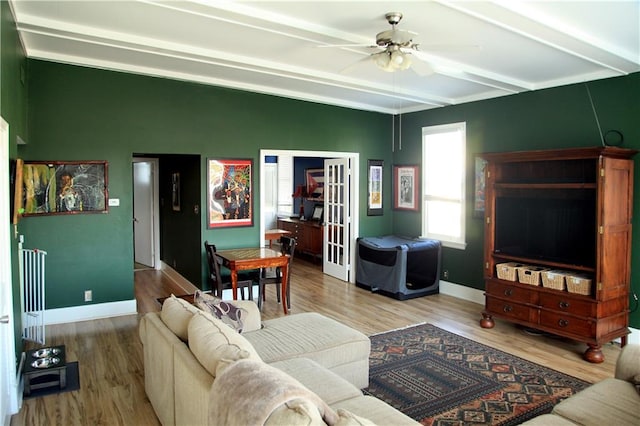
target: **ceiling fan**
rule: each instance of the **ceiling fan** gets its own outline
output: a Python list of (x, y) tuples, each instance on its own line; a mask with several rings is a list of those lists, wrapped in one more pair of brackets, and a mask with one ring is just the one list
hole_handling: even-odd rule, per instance
[[(369, 47), (383, 50), (371, 54), (361, 61), (348, 67), (342, 72), (346, 72), (362, 61), (368, 61), (372, 60), (381, 70), (388, 72), (394, 72), (404, 70), (411, 68), (420, 75), (428, 75), (434, 72), (432, 68), (425, 61), (426, 59), (421, 57), (421, 51), (418, 44), (413, 41), (418, 34), (412, 31), (397, 28), (397, 26), (404, 16), (399, 12), (390, 12), (385, 14), (385, 18), (392, 28), (388, 30), (380, 32), (376, 35), (376, 44), (372, 46), (359, 44), (355, 45), (324, 45), (318, 47)], [(414, 56), (421, 61), (413, 63)], [(438, 49), (438, 46), (430, 46), (429, 49), (434, 48)], [(478, 49), (478, 46), (473, 46), (474, 49)]]
[(371, 54), (371, 57), (378, 67), (384, 71), (391, 72), (408, 69), (412, 64), (412, 55), (411, 51), (417, 51), (418, 45), (413, 42), (413, 38), (417, 33), (407, 30), (397, 29), (396, 26), (401, 20), (403, 16), (401, 12), (389, 12), (385, 16), (388, 23), (392, 26), (391, 30), (382, 31), (376, 35), (376, 45), (384, 49), (383, 51)]

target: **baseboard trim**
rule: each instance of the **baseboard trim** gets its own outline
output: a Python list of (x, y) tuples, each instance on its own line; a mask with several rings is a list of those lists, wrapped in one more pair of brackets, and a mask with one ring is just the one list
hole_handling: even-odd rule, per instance
[[(479, 290), (446, 281), (440, 280), (440, 293), (468, 301), (474, 302), (484, 306), (485, 301), (484, 290)], [(640, 329), (630, 328), (629, 327), (630, 333), (627, 337), (627, 343), (640, 344)], [(617, 343), (620, 339), (616, 339)]]
[(135, 299), (131, 300), (94, 304), (64, 308), (49, 309), (45, 311), (44, 319), (45, 325), (66, 323), (91, 320), (112, 317), (135, 314), (137, 313), (137, 304)]

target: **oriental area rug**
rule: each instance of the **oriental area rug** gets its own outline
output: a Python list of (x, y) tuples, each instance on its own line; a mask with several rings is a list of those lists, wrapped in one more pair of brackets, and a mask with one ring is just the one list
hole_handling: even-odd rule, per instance
[(421, 324), (371, 336), (370, 383), (364, 392), (386, 402), (424, 425), (430, 426), (477, 425), (516, 425), (539, 415), (547, 413), (560, 401), (587, 387), (589, 383), (446, 331), (430, 324)]

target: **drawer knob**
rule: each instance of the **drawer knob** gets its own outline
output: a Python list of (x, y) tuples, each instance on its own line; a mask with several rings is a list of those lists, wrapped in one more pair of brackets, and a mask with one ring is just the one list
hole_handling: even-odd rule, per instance
[(503, 307), (503, 311), (506, 313), (508, 313), (512, 311), (513, 310), (512, 306), (508, 305), (506, 305)]
[(565, 309), (569, 308), (570, 304), (569, 302), (564, 301), (560, 301), (559, 303), (559, 307), (562, 309)]
[(512, 296), (513, 292), (513, 289), (509, 288), (507, 289), (505, 289), (504, 294), (506, 296), (510, 296), (508, 297)]
[(558, 321), (558, 325), (561, 327), (566, 327), (570, 324), (569, 323), (568, 321), (564, 319), (561, 319)]

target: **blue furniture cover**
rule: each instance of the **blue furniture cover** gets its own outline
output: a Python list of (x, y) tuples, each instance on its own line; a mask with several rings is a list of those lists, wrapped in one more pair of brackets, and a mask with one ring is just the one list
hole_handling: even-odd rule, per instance
[(439, 285), (441, 250), (441, 244), (438, 240), (387, 235), (388, 236), (358, 238), (357, 243), (356, 276), (356, 285), (401, 300), (439, 293)]

